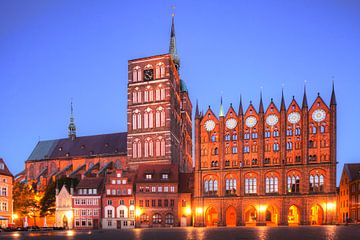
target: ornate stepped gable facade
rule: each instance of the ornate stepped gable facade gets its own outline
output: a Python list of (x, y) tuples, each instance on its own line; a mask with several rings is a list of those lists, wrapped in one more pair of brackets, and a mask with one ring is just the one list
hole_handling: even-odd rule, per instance
[(8, 225), (9, 224), (13, 222), (13, 176), (9, 170), (5, 162), (1, 157), (0, 159), (0, 227), (7, 227)]
[(218, 118), (209, 107), (205, 114), (201, 114), (196, 106), (195, 121), (195, 188), (194, 205), (196, 209), (194, 219), (196, 225), (242, 225), (315, 224), (332, 223), (336, 220), (334, 204), (336, 200), (336, 105), (335, 94), (333, 89), (329, 108), (319, 95), (309, 109), (305, 91), (301, 109), (294, 97), (287, 108), (282, 94), (280, 110), (271, 99), (270, 105), (264, 110), (262, 99), (257, 110), (251, 102), (249, 106), (244, 113), (241, 100), (238, 112), (231, 106), (225, 115), (222, 104)]

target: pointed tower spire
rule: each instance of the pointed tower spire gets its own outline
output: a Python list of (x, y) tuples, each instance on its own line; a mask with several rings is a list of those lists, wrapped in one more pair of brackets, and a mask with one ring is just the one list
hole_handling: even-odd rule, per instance
[(171, 54), (173, 59), (173, 61), (177, 69), (179, 69), (180, 65), (180, 60), (177, 54), (176, 42), (175, 29), (174, 18), (175, 14), (173, 12), (172, 15), (172, 21), (170, 37), (169, 54)]
[(219, 113), (219, 117), (224, 117), (224, 112), (223, 105), (222, 96), (221, 98), (220, 109)]
[(196, 107), (195, 114), (195, 118), (199, 118), (200, 116), (198, 105), (198, 100), (196, 100)]
[(337, 103), (336, 104), (336, 99), (334, 85), (334, 80), (332, 83), (332, 91), (330, 105), (336, 105)]
[(286, 109), (284, 97), (283, 89), (282, 88), (282, 93), (281, 106), (280, 111), (285, 111)]
[(75, 140), (76, 136), (76, 128), (74, 120), (73, 111), (73, 104), (71, 99), (71, 109), (70, 122), (68, 128), (68, 134), (69, 138), (72, 138), (70, 139)]
[(259, 113), (264, 113), (264, 110), (262, 98), (262, 91), (260, 91), (260, 100), (259, 109)]
[(306, 84), (304, 84), (304, 91), (302, 104), (302, 108), (308, 108), (307, 98), (306, 89)]
[(238, 112), (239, 115), (243, 115), (243, 111), (242, 100), (242, 95), (240, 95), (240, 100)]

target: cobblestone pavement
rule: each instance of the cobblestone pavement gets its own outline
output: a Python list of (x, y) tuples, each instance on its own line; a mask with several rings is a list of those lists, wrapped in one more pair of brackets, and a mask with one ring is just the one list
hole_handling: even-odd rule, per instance
[(231, 240), (236, 239), (247, 240), (254, 239), (267, 240), (269, 239), (280, 240), (355, 240), (360, 239), (360, 225), (352, 225), (350, 226), (310, 226), (288, 227), (238, 227), (228, 228), (224, 227), (212, 228), (162, 228), (115, 230), (74, 231), (34, 232), (0, 232), (0, 239), (102, 239), (141, 240), (141, 239), (148, 240)]

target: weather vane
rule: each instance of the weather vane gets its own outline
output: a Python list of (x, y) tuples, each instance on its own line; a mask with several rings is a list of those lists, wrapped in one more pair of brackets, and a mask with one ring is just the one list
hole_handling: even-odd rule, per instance
[(174, 5), (170, 8), (172, 8), (172, 17), (174, 17), (175, 13), (175, 5)]

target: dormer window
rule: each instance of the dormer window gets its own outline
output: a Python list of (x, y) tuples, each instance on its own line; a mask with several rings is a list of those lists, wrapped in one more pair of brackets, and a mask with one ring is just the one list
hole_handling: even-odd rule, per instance
[(83, 194), (86, 195), (87, 193), (87, 189), (83, 189)]
[(58, 150), (61, 151), (64, 149), (61, 147), (59, 147)]
[(82, 189), (79, 189), (78, 192), (79, 196), (80, 195), (84, 194), (82, 193)]
[(4, 170), (4, 163), (0, 163), (0, 169)]
[(162, 179), (166, 179), (167, 181), (168, 177), (168, 174), (162, 174)]
[(149, 180), (152, 179), (152, 175), (150, 174), (146, 174), (145, 177), (145, 179)]

